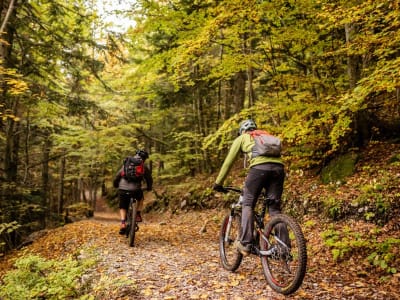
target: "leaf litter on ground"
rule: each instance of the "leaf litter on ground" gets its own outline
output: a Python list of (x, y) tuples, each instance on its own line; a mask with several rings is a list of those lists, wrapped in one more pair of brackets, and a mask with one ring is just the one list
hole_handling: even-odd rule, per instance
[[(328, 248), (324, 246), (320, 233), (330, 225), (308, 216), (307, 218), (313, 225), (304, 228), (308, 249), (308, 270), (302, 286), (295, 294), (286, 297), (275, 292), (267, 285), (263, 275), (259, 259), (255, 256), (245, 257), (239, 269), (234, 273), (224, 270), (219, 264), (218, 235), (222, 218), (226, 211), (213, 209), (209, 210), (172, 213), (153, 213), (145, 215), (136, 236), (136, 247), (129, 247), (126, 237), (118, 234), (118, 218), (117, 214), (84, 220), (51, 230), (21, 251), (16, 251), (6, 257), (2, 263), (0, 275), (4, 275), (5, 271), (12, 268), (12, 264), (19, 255), (30, 253), (38, 254), (46, 258), (63, 258), (67, 255), (85, 256), (85, 252), (95, 253), (97, 262), (86, 274), (86, 280), (89, 286), (86, 293), (98, 299), (325, 299), (398, 299), (399, 276), (393, 276), (385, 280), (369, 270), (362, 270), (363, 265), (355, 258), (340, 262), (334, 261)], [(358, 228), (368, 228), (368, 223), (364, 227), (359, 223)]]

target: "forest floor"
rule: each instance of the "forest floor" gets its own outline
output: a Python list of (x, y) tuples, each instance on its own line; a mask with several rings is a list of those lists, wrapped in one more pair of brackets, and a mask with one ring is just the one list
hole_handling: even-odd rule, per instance
[[(98, 212), (94, 218), (80, 221), (48, 231), (25, 249), (24, 253), (34, 253), (49, 258), (63, 259), (68, 255), (74, 253), (81, 257), (88, 255), (95, 255), (97, 262), (84, 276), (89, 284), (88, 294), (98, 299), (386, 299), (399, 299), (400, 281), (399, 276), (393, 276), (386, 280), (362, 270), (362, 264), (355, 260), (337, 263), (332, 260), (332, 256), (323, 244), (320, 234), (326, 227), (317, 220), (310, 222), (316, 225), (305, 228), (308, 245), (308, 270), (302, 286), (295, 294), (285, 297), (271, 290), (264, 279), (259, 258), (253, 256), (245, 257), (236, 273), (226, 271), (219, 265), (218, 234), (224, 210), (207, 210), (181, 213), (146, 214), (137, 234), (135, 247), (129, 247), (126, 237), (118, 234), (118, 214), (111, 212)], [(6, 262), (11, 263), (18, 255), (8, 255)]]
[[(96, 262), (81, 279), (86, 287), (85, 293), (96, 299), (289, 299), (380, 299), (385, 300), (400, 299), (400, 249), (396, 248), (392, 250), (394, 266), (397, 270), (394, 275), (389, 275), (366, 259), (367, 246), (357, 248), (357, 236), (347, 233), (352, 230), (358, 234), (368, 237), (379, 232), (377, 239), (381, 241), (398, 239), (400, 235), (400, 218), (395, 209), (388, 221), (382, 226), (347, 216), (336, 222), (318, 213), (306, 213), (299, 221), (306, 237), (308, 258), (307, 272), (302, 285), (296, 293), (286, 297), (275, 292), (268, 286), (264, 278), (260, 261), (256, 256), (245, 257), (236, 273), (228, 272), (221, 267), (219, 260), (218, 238), (221, 222), (228, 209), (220, 208), (182, 211), (169, 209), (163, 212), (152, 212), (143, 215), (144, 222), (140, 224), (140, 229), (137, 233), (135, 247), (129, 247), (126, 237), (118, 234), (119, 218), (117, 213), (104, 205), (99, 205), (94, 217), (38, 233), (32, 243), (21, 250), (11, 252), (0, 260), (0, 278), (13, 267), (13, 262), (19, 257), (30, 253), (57, 260), (63, 259), (70, 255), (79, 258), (94, 258)], [(318, 184), (318, 180), (304, 176), (300, 178), (289, 178), (290, 189), (295, 198), (318, 199), (336, 199), (351, 205), (364, 188), (388, 178), (386, 193), (397, 203), (399, 195), (400, 163), (390, 164), (391, 156), (400, 154), (399, 144), (377, 144), (366, 149), (358, 162), (356, 174), (347, 179), (347, 184), (335, 188)], [(346, 234), (335, 242), (341, 247), (342, 238), (351, 243), (353, 238), (355, 243), (351, 253), (337, 260), (333, 259), (332, 248), (327, 246), (323, 233), (333, 229)], [(206, 188), (212, 185), (212, 178), (203, 181), (199, 180)], [(146, 204), (152, 201), (153, 193), (146, 193)], [(370, 198), (379, 197), (379, 188)], [(181, 194), (176, 199), (184, 199)], [(187, 188), (181, 193), (187, 193)]]

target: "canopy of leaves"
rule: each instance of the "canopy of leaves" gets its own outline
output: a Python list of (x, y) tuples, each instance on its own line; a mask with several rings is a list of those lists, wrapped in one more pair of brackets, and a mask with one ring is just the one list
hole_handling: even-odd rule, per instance
[(137, 0), (123, 14), (132, 26), (124, 33), (114, 34), (100, 22), (97, 12), (85, 1), (64, 2), (60, 1), (27, 1), (16, 6), (4, 39), (8, 48), (2, 55), (0, 113), (0, 160), (1, 210), (9, 198), (15, 201), (31, 201), (60, 216), (64, 206), (83, 200), (92, 201), (100, 191), (104, 194), (109, 192), (113, 176), (123, 158), (137, 148), (143, 148), (150, 152), (150, 163), (160, 182), (200, 174), (210, 174), (218, 169), (232, 140), (236, 136), (238, 123), (248, 117), (254, 118), (259, 126), (281, 137), (285, 145), (284, 159), (291, 169), (321, 169), (337, 155), (364, 146), (371, 140), (399, 138), (400, 119), (399, 52), (399, 24), (400, 6), (394, 1), (317, 1), (311, 0), (289, 1), (224, 0), (220, 1), (167, 1)]

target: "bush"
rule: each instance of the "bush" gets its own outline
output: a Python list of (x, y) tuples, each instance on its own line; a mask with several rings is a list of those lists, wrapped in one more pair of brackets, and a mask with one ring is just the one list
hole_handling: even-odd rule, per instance
[(389, 238), (385, 240), (379, 240), (380, 232), (379, 228), (364, 234), (352, 230), (348, 227), (344, 227), (342, 231), (337, 230), (332, 227), (321, 234), (322, 237), (326, 246), (330, 247), (334, 261), (339, 261), (344, 260), (357, 253), (364, 257), (369, 264), (379, 268), (385, 272), (393, 275), (399, 271), (396, 267), (399, 263), (397, 250), (400, 245), (400, 239), (394, 238)]
[(7, 273), (3, 279), (3, 283), (0, 287), (0, 299), (60, 299), (75, 298), (79, 295), (81, 286), (80, 287), (79, 279), (82, 275), (90, 262), (83, 263), (69, 258), (61, 261), (47, 260), (37, 255), (28, 255), (17, 260), (15, 264), (16, 269)]

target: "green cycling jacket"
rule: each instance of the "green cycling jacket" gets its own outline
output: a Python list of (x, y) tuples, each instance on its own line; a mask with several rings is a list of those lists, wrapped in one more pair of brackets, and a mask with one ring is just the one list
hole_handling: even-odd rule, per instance
[(249, 161), (249, 168), (259, 164), (270, 163), (278, 163), (283, 164), (283, 160), (279, 157), (275, 157), (259, 156), (252, 158), (252, 149), (255, 143), (253, 138), (248, 133), (244, 133), (237, 137), (233, 142), (227, 156), (226, 157), (215, 182), (216, 184), (220, 184), (222, 185), (235, 161), (239, 153), (246, 153)]

